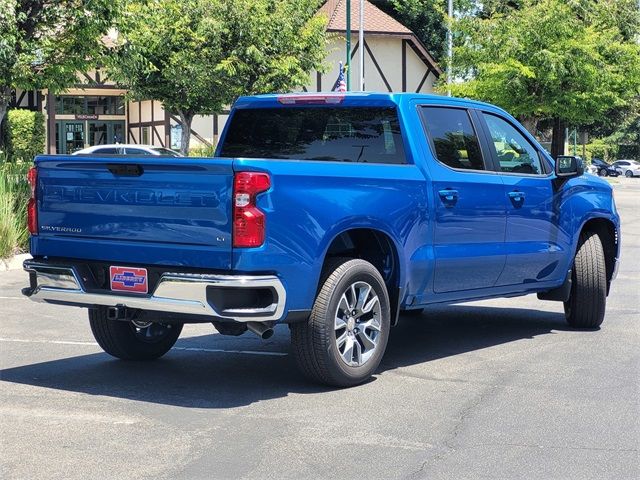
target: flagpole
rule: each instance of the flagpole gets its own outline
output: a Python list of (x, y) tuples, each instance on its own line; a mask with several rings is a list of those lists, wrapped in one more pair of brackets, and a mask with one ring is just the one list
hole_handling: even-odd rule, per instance
[(452, 80), (453, 52), (452, 24), (453, 20), (453, 0), (448, 0), (448, 11), (447, 32), (447, 63), (448, 61), (447, 70), (447, 90), (448, 96), (452, 96), (451, 86)]
[(360, 0), (359, 4), (360, 8), (359, 13), (359, 78), (359, 90), (364, 92), (364, 26), (364, 0)]
[(347, 91), (351, 91), (351, 84), (350, 80), (351, 76), (350, 62), (351, 56), (351, 0), (346, 0), (346, 59), (346, 77)]

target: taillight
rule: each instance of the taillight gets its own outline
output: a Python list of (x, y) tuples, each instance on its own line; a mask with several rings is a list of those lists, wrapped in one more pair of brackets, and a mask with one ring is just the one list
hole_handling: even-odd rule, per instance
[(31, 235), (38, 235), (37, 206), (37, 167), (31, 167), (27, 174), (27, 180), (30, 186), (31, 192), (31, 196), (28, 202), (27, 211), (27, 221), (28, 229)]
[(234, 178), (233, 213), (233, 247), (256, 247), (260, 246), (264, 243), (265, 233), (265, 216), (263, 212), (256, 207), (256, 198), (259, 193), (267, 191), (270, 187), (270, 178), (268, 174), (255, 172), (237, 172)]

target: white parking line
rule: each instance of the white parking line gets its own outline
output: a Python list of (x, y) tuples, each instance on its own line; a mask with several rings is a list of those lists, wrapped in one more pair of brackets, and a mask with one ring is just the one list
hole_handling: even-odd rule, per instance
[[(289, 354), (285, 352), (257, 351), (247, 350), (239, 350), (217, 349), (194, 347), (173, 347), (173, 350), (198, 352), (221, 353), (246, 354), (253, 355), (276, 356), (286, 356)], [(45, 344), (73, 345), (92, 346), (98, 346), (96, 342), (67, 341), (45, 340), (14, 339), (12, 338), (0, 338), (0, 342), (26, 343)]]
[(98, 346), (97, 343), (93, 342), (69, 341), (42, 340), (17, 339), (4, 338), (0, 338), (0, 341), (5, 342), (25, 343), (48, 344), (76, 345)]
[(286, 356), (289, 354), (285, 352), (256, 351), (246, 350), (237, 350), (215, 349), (202, 348), (192, 347), (173, 347), (173, 350), (191, 351), (202, 352), (225, 353), (247, 354), (254, 355), (279, 356)]

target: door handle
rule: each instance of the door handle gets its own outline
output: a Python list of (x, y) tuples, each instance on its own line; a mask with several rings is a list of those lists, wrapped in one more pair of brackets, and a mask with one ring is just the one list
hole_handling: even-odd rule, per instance
[(441, 200), (446, 206), (450, 207), (454, 206), (458, 199), (459, 194), (457, 190), (451, 189), (443, 189), (438, 192)]
[(521, 206), (524, 201), (525, 197), (525, 193), (524, 192), (516, 191), (512, 191), (508, 193), (509, 197), (516, 206)]

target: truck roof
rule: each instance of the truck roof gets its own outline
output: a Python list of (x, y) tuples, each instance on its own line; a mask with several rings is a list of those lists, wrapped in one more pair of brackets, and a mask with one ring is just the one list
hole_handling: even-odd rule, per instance
[(469, 99), (440, 95), (405, 92), (302, 92), (300, 93), (274, 94), (267, 94), (239, 97), (233, 106), (237, 108), (248, 108), (252, 107), (301, 104), (331, 104), (356, 105), (360, 104), (371, 105), (388, 103), (389, 104), (399, 104), (402, 98), (421, 99), (432, 102), (436, 100), (439, 104), (448, 105), (487, 107), (502, 110), (495, 106), (490, 104)]

